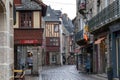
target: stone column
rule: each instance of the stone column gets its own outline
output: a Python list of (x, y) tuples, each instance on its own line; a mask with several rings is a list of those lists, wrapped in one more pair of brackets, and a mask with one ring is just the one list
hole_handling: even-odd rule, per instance
[[(3, 11), (0, 11), (0, 80), (9, 80), (13, 77), (14, 61), (13, 46), (13, 23), (12, 25), (13, 20), (12, 16), (10, 16), (12, 8), (11, 6), (10, 8), (10, 5), (9, 0), (0, 0), (0, 5), (2, 9), (3, 7)], [(6, 6), (3, 6), (4, 5)]]
[(33, 51), (33, 69), (32, 73), (34, 76), (38, 76), (39, 72), (38, 74), (38, 48), (36, 47), (34, 47), (32, 51)]
[(42, 61), (43, 57), (42, 52), (43, 52), (41, 47), (39, 45), (38, 50), (38, 64), (39, 74), (42, 70)]

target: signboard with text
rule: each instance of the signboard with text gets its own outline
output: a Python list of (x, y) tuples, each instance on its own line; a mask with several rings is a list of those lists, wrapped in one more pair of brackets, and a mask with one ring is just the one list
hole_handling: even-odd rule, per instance
[(40, 42), (37, 40), (20, 40), (19, 43), (22, 44), (38, 44)]

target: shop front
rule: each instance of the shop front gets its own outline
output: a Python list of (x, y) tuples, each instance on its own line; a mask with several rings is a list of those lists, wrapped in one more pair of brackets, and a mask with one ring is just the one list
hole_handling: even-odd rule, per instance
[(19, 29), (15, 29), (14, 44), (14, 56), (15, 54), (14, 58), (15, 64), (15, 69), (25, 69), (27, 71), (29, 70), (29, 66), (28, 63), (29, 53), (30, 53), (33, 55), (31, 56), (32, 60), (32, 68), (31, 72), (32, 71), (31, 73), (37, 75), (38, 75), (38, 70), (42, 65), (42, 46), (41, 48), (42, 42), (42, 34), (41, 34), (42, 32), (41, 31), (43, 30), (39, 29), (31, 30)]
[(107, 55), (108, 57), (107, 45), (107, 41), (106, 43), (107, 39), (108, 41), (107, 36), (103, 36), (105, 37), (98, 38), (94, 43), (94, 55), (93, 56), (94, 60), (93, 64), (94, 62), (93, 67), (94, 65), (94, 73), (106, 73), (106, 71), (108, 64), (107, 66), (108, 62), (107, 64), (108, 59)]
[(110, 26), (111, 37), (110, 38), (111, 42), (110, 49), (111, 57), (111, 61), (112, 63), (111, 64), (113, 68), (113, 72), (114, 78), (120, 77), (119, 76), (120, 72), (119, 74), (120, 66), (120, 24), (118, 23)]

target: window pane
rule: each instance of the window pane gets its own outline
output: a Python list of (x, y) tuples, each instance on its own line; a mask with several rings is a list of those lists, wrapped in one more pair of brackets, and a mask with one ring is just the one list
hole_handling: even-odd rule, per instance
[(60, 25), (56, 24), (54, 26), (54, 31), (57, 32), (59, 31), (59, 26)]
[(20, 12), (20, 27), (23, 28), (31, 28), (32, 26), (32, 22), (33, 24), (32, 19), (32, 12)]

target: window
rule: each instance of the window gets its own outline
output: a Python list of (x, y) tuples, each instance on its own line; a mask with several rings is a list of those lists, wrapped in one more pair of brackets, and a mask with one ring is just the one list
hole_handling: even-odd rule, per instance
[(20, 28), (32, 28), (33, 20), (32, 19), (32, 15), (33, 15), (31, 11), (27, 12), (20, 12)]
[(119, 72), (117, 71), (119, 71), (119, 67), (120, 63), (119, 64), (120, 54), (119, 56), (120, 50), (120, 38), (117, 38), (116, 41), (116, 66), (117, 72), (117, 76), (119, 76)]
[(50, 45), (53, 46), (59, 46), (59, 40), (58, 39), (60, 38), (50, 38)]
[(56, 55), (52, 55), (52, 63), (56, 63), (57, 57), (56, 59)]
[(80, 9), (85, 9), (86, 7), (86, 1), (85, 0), (81, 0), (80, 3)]
[(56, 24), (54, 26), (54, 31), (57, 32), (59, 31), (59, 26), (60, 25)]
[(48, 16), (50, 16), (49, 12), (47, 15)]

